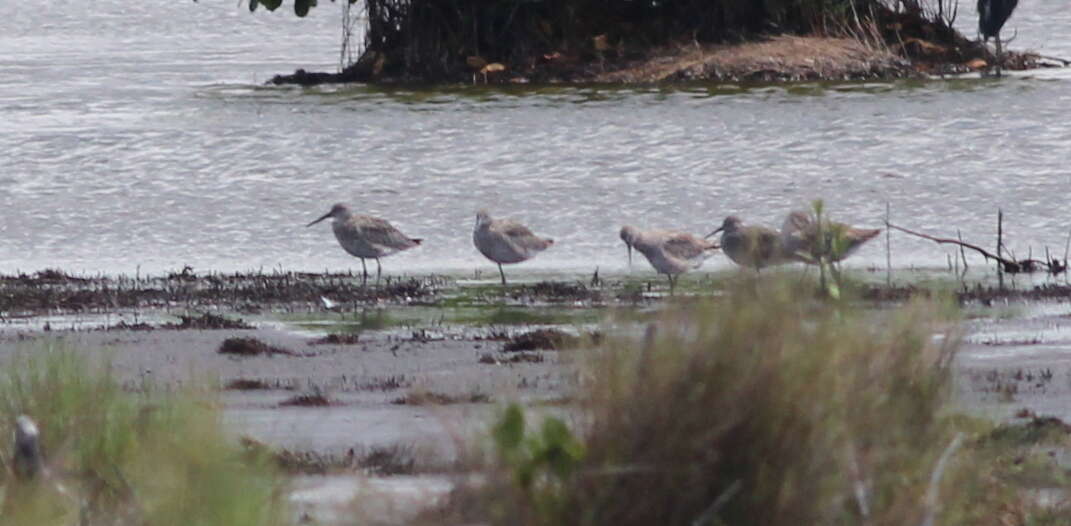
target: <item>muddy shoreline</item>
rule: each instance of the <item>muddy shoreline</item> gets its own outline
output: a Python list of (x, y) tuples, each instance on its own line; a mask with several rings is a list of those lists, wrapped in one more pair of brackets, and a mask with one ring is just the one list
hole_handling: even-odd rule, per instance
[[(364, 484), (435, 484), (443, 492), (448, 491), (475, 439), (492, 424), (504, 404), (518, 400), (532, 412), (579, 419), (585, 360), (619, 337), (642, 337), (642, 326), (665, 306), (716, 297), (732, 281), (752, 277), (739, 273), (687, 276), (676, 299), (667, 299), (664, 281), (652, 274), (605, 276), (596, 281), (567, 280), (516, 284), (504, 290), (495, 282), (473, 283), (446, 276), (407, 277), (373, 285), (351, 274), (288, 273), (198, 274), (187, 271), (152, 277), (76, 276), (52, 269), (31, 275), (0, 276), (0, 296), (8, 307), (0, 324), (0, 368), (24, 356), (53, 349), (71, 349), (109, 367), (127, 391), (207, 389), (240, 444), (251, 451), (268, 452), (285, 473), (298, 476), (295, 494), (311, 516), (323, 517), (330, 500), (318, 491), (344, 494)], [(914, 297), (955, 295), (962, 307), (963, 348), (956, 359), (955, 404), (966, 413), (1011, 421), (1024, 414), (1071, 419), (1071, 286), (1050, 280), (1000, 288), (985, 281), (971, 283), (901, 275), (894, 286), (856, 282), (860, 308), (877, 311)], [(420, 511), (428, 502), (408, 503), (403, 510)], [(37, 320), (37, 330), (20, 323)]]
[[(495, 285), (461, 285), (456, 277), (437, 275), (386, 277), (379, 283), (363, 281), (360, 276), (349, 273), (318, 273), (278, 271), (241, 273), (196, 273), (186, 271), (156, 276), (81, 276), (58, 270), (46, 270), (30, 274), (0, 275), (0, 318), (24, 318), (48, 314), (103, 313), (136, 309), (179, 311), (221, 310), (239, 314), (254, 314), (273, 311), (351, 312), (371, 306), (450, 306), (462, 301), (472, 304), (495, 305), (569, 305), (591, 307), (644, 304), (661, 299), (666, 291), (664, 282), (653, 275), (620, 276), (582, 280), (543, 281), (499, 287)], [(939, 293), (953, 295), (961, 303), (1001, 300), (1071, 300), (1071, 283), (1051, 281), (1043, 283), (1010, 284), (1004, 287), (982, 282), (960, 283), (954, 288), (943, 288)], [(917, 296), (929, 297), (935, 293), (932, 288), (898, 281), (890, 286), (863, 283), (856, 287), (860, 299), (876, 301), (901, 301)], [(208, 328), (214, 321), (193, 316), (170, 328)], [(694, 293), (710, 293), (717, 288), (705, 288), (701, 278)]]

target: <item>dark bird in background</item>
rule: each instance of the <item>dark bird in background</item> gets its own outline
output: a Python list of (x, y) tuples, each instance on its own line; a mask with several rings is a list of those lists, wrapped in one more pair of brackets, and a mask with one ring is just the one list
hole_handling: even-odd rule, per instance
[(999, 77), (1003, 58), (1002, 43), (999, 34), (1002, 28), (1018, 4), (1018, 0), (978, 0), (977, 7), (979, 18), (979, 31), (983, 40), (983, 46), (991, 37), (996, 41), (996, 70)]

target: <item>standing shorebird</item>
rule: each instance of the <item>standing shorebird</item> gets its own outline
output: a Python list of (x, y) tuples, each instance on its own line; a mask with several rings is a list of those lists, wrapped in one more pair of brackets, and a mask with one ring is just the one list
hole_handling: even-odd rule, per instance
[(533, 257), (553, 244), (553, 239), (538, 237), (522, 224), (508, 219), (493, 220), (485, 210), (480, 210), (477, 214), (473, 237), (474, 245), (483, 255), (498, 265), (503, 286), (507, 284), (502, 265), (523, 262)]
[(738, 217), (730, 215), (723, 222), (722, 226), (706, 236), (708, 238), (722, 231), (721, 244), (721, 249), (732, 261), (739, 265), (759, 270), (765, 267), (785, 263), (781, 243), (781, 239), (777, 232), (768, 228), (755, 225), (745, 226)]
[(830, 262), (838, 262), (848, 257), (866, 242), (880, 234), (881, 229), (867, 229), (855, 228), (840, 222), (826, 221), (822, 224), (824, 243), (820, 246), (818, 237), (819, 225), (813, 216), (803, 211), (793, 211), (786, 217), (781, 230), (781, 240), (785, 258), (809, 264), (818, 264), (819, 256), (828, 256)]
[(670, 285), (670, 294), (674, 291), (677, 278), (681, 273), (700, 267), (704, 261), (718, 245), (687, 233), (663, 230), (641, 231), (631, 226), (623, 226), (620, 231), (620, 236), (627, 247), (630, 266), (633, 247), (643, 254), (658, 273), (667, 275)]
[(979, 17), (979, 32), (982, 37), (983, 47), (990, 38), (994, 39), (996, 47), (996, 75), (1000, 77), (1003, 63), (1003, 55), (1002, 42), (1000, 38), (1000, 31), (1017, 6), (1018, 0), (977, 0), (977, 10)]
[(328, 213), (307, 225), (308, 227), (328, 218), (333, 218), (332, 227), (337, 240), (346, 252), (361, 259), (363, 280), (367, 281), (368, 274), (365, 262), (366, 257), (377, 261), (377, 282), (381, 275), (380, 258), (418, 246), (422, 240), (406, 236), (385, 220), (365, 215), (353, 214), (346, 205), (340, 203), (334, 205)]

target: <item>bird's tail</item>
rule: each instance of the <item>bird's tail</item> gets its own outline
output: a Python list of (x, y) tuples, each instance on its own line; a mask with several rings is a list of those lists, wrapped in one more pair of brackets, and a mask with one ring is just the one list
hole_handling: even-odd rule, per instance
[(423, 239), (421, 238), (411, 238), (410, 241), (412, 241), (414, 244), (419, 245), (422, 243)]

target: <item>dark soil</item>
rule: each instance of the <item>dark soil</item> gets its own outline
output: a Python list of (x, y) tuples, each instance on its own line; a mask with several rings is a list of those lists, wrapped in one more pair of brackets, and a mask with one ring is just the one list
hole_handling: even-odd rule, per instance
[(299, 354), (291, 350), (270, 345), (260, 340), (250, 337), (232, 337), (223, 341), (218, 350), (219, 354), (224, 354), (240, 356), (260, 356), (265, 355), (269, 356), (278, 354), (292, 356), (299, 356)]
[[(343, 307), (391, 302), (405, 304), (423, 301), (432, 296), (448, 282), (437, 276), (391, 280), (379, 285), (361, 283), (361, 277), (346, 273), (324, 274), (290, 272), (215, 274), (197, 275), (187, 268), (180, 272), (154, 277), (127, 276), (109, 277), (76, 277), (57, 270), (48, 270), (32, 274), (0, 275), (0, 313), (26, 315), (48, 312), (107, 312), (119, 309), (152, 308), (171, 309), (177, 306), (187, 309), (223, 307), (236, 311), (252, 311), (271, 306), (323, 306), (323, 297)], [(213, 325), (214, 318), (205, 317), (186, 319), (175, 328), (225, 328)]]
[(391, 403), (397, 405), (414, 405), (418, 406), (429, 405), (475, 404), (480, 403), (489, 403), (492, 401), (490, 396), (484, 393), (477, 392), (461, 395), (453, 395), (442, 393), (420, 392), (415, 392), (392, 400)]
[(279, 407), (324, 407), (338, 404), (329, 399), (326, 395), (318, 391), (313, 391), (296, 395), (279, 403)]
[(323, 474), (360, 469), (372, 475), (382, 476), (411, 474), (416, 471), (416, 461), (413, 448), (405, 445), (375, 446), (367, 449), (349, 448), (344, 455), (329, 454), (313, 451), (295, 451), (284, 449), (277, 450), (259, 441), (249, 437), (241, 437), (240, 442), (248, 455), (257, 456), (266, 455), (272, 459), (280, 469), (289, 474)]
[[(1071, 285), (1052, 283), (1025, 288), (985, 286), (978, 284), (965, 287), (953, 293), (961, 304), (970, 303), (979, 303), (990, 306), (994, 301), (1015, 299), (1028, 300), (1071, 300)], [(910, 285), (890, 287), (871, 285), (861, 289), (861, 297), (867, 300), (885, 302), (899, 302), (915, 297), (930, 297), (935, 293), (931, 290)]]
[(494, 365), (524, 363), (541, 363), (545, 361), (545, 356), (539, 353), (521, 352), (506, 355), (496, 356), (490, 353), (485, 353), (480, 356), (477, 363)]
[(507, 352), (541, 350), (558, 350), (578, 347), (581, 343), (581, 338), (572, 335), (556, 329), (538, 329), (533, 331), (517, 334), (510, 338), (504, 345), (502, 351)]
[(351, 345), (359, 342), (359, 333), (348, 333), (344, 334), (336, 333), (332, 333), (320, 338), (314, 339), (308, 342), (311, 345)]
[(262, 380), (252, 379), (244, 379), (240, 378), (228, 381), (224, 386), (224, 389), (229, 390), (238, 390), (242, 391), (249, 390), (268, 390), (272, 388), (267, 383)]

